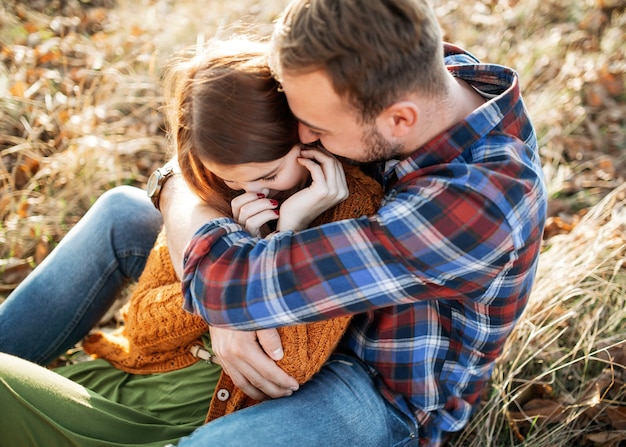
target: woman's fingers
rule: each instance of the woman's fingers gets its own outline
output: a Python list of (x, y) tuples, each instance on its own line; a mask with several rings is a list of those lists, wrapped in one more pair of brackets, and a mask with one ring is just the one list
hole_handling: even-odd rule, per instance
[(279, 215), (278, 210), (279, 203), (275, 200), (265, 198), (265, 195), (260, 193), (245, 193), (232, 200), (231, 205), (233, 209), (233, 215), (236, 221), (245, 228), (248, 232), (257, 237), (264, 237), (269, 231), (265, 226), (269, 221), (277, 220)]
[(310, 186), (299, 191), (285, 201), (281, 206), (281, 214), (278, 224), (278, 231), (293, 230), (300, 230), (309, 226), (311, 222), (321, 214), (347, 198), (349, 194), (342, 164), (331, 155), (317, 150), (301, 150), (302, 157), (298, 158), (298, 162), (309, 170), (312, 181)]
[(279, 218), (279, 213), (277, 209), (272, 209), (263, 211), (248, 218), (242, 226), (251, 234), (256, 237), (264, 237), (272, 231), (265, 225), (268, 223)]
[(231, 206), (233, 214), (234, 219), (238, 222), (240, 222), (240, 213), (242, 208), (248, 204), (265, 198), (264, 194), (252, 192), (246, 192), (234, 198), (231, 202)]
[(321, 150), (301, 150), (302, 158), (299, 159), (300, 163), (310, 171), (312, 179), (311, 188), (317, 189), (317, 193), (323, 196), (329, 196), (337, 198), (339, 200), (344, 200), (348, 195), (348, 191), (346, 179), (342, 164), (333, 156)]

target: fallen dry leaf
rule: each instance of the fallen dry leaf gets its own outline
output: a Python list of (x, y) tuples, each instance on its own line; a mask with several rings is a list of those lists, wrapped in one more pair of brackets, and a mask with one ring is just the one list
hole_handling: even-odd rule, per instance
[(626, 433), (622, 432), (600, 432), (598, 433), (585, 434), (585, 438), (590, 441), (594, 443), (598, 447), (618, 447), (622, 441), (626, 441)]
[(615, 73), (611, 72), (604, 66), (598, 73), (600, 83), (607, 92), (613, 97), (617, 97), (623, 94), (626, 88), (625, 85), (624, 75), (621, 73)]
[(39, 238), (35, 251), (34, 258), (35, 263), (38, 265), (47, 257), (50, 252), (50, 249), (47, 237), (43, 236)]
[(39, 171), (40, 167), (40, 163), (38, 159), (31, 157), (27, 156), (23, 156), (14, 169), (14, 183), (17, 189), (21, 189), (25, 186), (35, 173)]
[(546, 221), (544, 232), (544, 239), (548, 239), (556, 235), (561, 234), (565, 234), (571, 232), (574, 228), (580, 221), (580, 216), (574, 215), (567, 220), (561, 216), (557, 216), (549, 217)]
[(551, 399), (534, 399), (525, 404), (521, 411), (509, 411), (510, 419), (516, 423), (521, 424), (535, 424), (539, 422), (548, 423), (553, 423), (562, 421), (566, 408), (561, 403)]
[(23, 98), (28, 86), (24, 81), (18, 80), (12, 85), (9, 89), (10, 94), (16, 97)]
[(626, 430), (626, 407), (621, 406), (619, 407), (611, 406), (606, 409), (606, 414), (608, 419), (615, 430), (622, 430), (622, 431)]
[(30, 263), (26, 260), (14, 258), (10, 258), (5, 260), (0, 260), (0, 282), (6, 285), (13, 286), (20, 283), (32, 270)]

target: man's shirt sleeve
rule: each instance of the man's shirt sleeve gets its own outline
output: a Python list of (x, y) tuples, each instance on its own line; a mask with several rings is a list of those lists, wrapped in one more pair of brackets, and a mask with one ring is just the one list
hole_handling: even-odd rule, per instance
[[(518, 254), (502, 206), (491, 199), (485, 191), (495, 187), (484, 174), (472, 168), (465, 177), (453, 172), (448, 178), (432, 176), (420, 179), (388, 197), (376, 216), (345, 220), (298, 232), (282, 232), (267, 240), (253, 238), (234, 222), (224, 219), (211, 222), (197, 232), (186, 251), (183, 287), (186, 309), (202, 316), (211, 324), (242, 329), (253, 329), (320, 320), (435, 297), (453, 299), (488, 299), (484, 292), (498, 276), (505, 277)], [(468, 165), (458, 164), (459, 169), (468, 169)], [(519, 183), (520, 179), (510, 179), (513, 185)]]

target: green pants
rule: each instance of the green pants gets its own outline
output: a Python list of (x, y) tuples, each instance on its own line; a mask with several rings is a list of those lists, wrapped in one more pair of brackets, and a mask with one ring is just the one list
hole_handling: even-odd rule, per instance
[(169, 443), (175, 444), (204, 422), (213, 392), (221, 371), (219, 366), (200, 362), (183, 369), (166, 373), (146, 375), (129, 374), (116, 369), (105, 360), (96, 360), (51, 370), (12, 356), (0, 353), (0, 447), (46, 447), (147, 446), (162, 447)]

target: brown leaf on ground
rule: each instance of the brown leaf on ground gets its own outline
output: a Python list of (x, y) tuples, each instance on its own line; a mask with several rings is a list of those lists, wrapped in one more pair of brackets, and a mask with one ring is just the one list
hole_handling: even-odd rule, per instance
[(626, 431), (626, 407), (622, 406), (618, 407), (610, 407), (606, 409), (606, 413), (607, 417), (610, 422), (612, 427), (616, 430)]
[(602, 447), (619, 447), (622, 441), (626, 441), (626, 432), (617, 432), (611, 431), (609, 432), (599, 432), (597, 433), (585, 434), (585, 438), (595, 444), (593, 446)]
[(520, 425), (528, 424), (528, 426), (540, 423), (552, 423), (561, 422), (564, 417), (566, 408), (563, 404), (551, 399), (533, 399), (523, 406), (521, 411), (509, 411), (510, 420)]
[(598, 71), (599, 82), (608, 94), (613, 97), (616, 98), (623, 94), (626, 89), (626, 82), (624, 78), (624, 74), (622, 73), (611, 72), (607, 67), (603, 67)]
[(40, 167), (40, 162), (35, 158), (27, 156), (24, 156), (17, 164), (14, 169), (14, 181), (15, 187), (20, 189), (24, 187), (33, 176), (33, 175), (39, 171)]
[(48, 255), (50, 252), (50, 247), (47, 238), (43, 237), (39, 238), (35, 251), (34, 260), (37, 265), (41, 263)]
[(580, 221), (580, 217), (576, 215), (567, 217), (563, 216), (559, 216), (549, 217), (546, 221), (544, 232), (544, 239), (548, 239), (556, 235), (561, 234), (565, 234), (571, 232), (579, 221)]
[(14, 286), (23, 280), (32, 270), (30, 263), (25, 260), (13, 258), (10, 258), (6, 260), (1, 260), (0, 265), (0, 283), (6, 286)]

